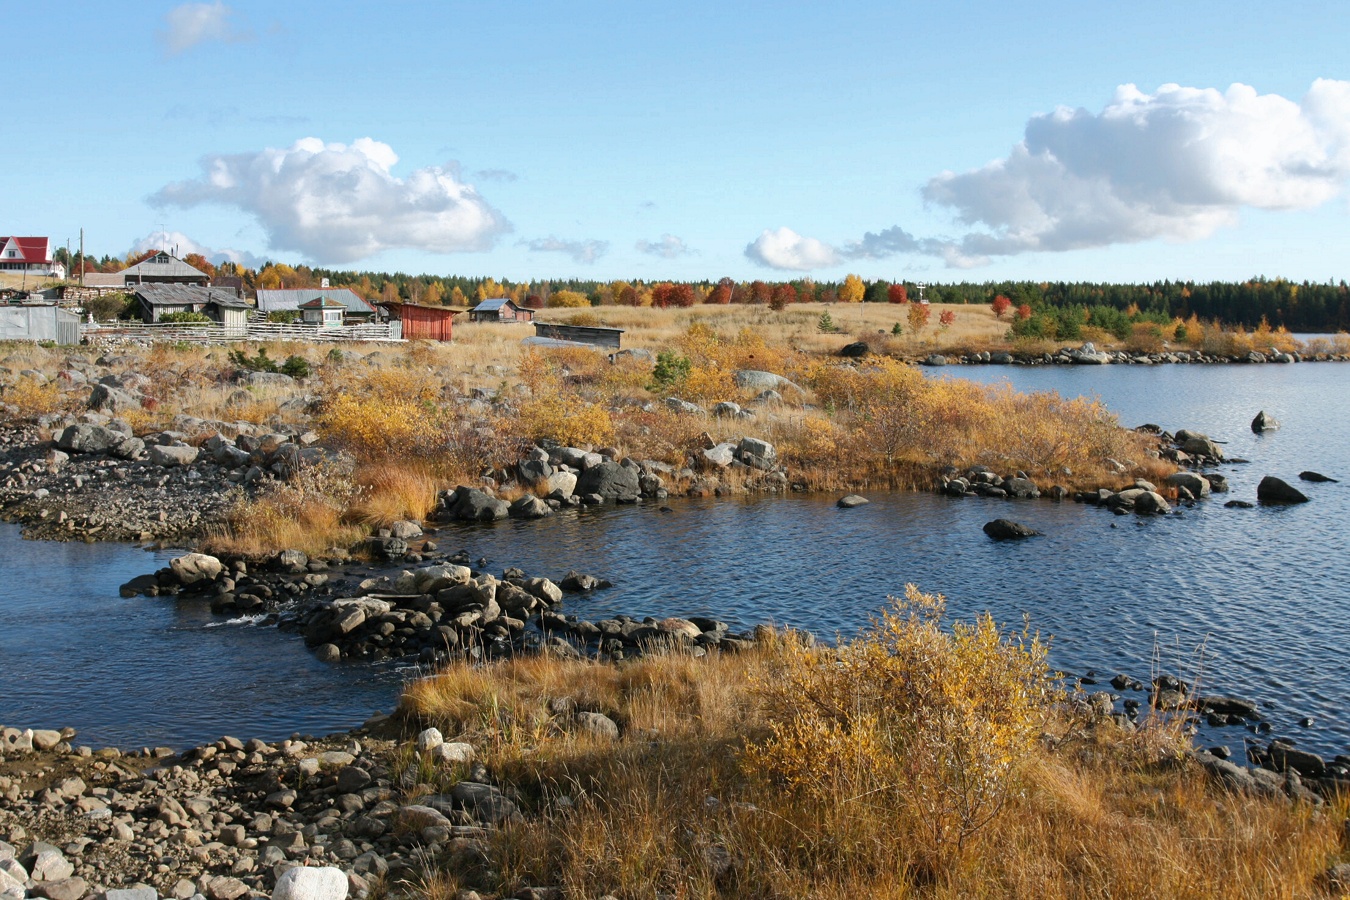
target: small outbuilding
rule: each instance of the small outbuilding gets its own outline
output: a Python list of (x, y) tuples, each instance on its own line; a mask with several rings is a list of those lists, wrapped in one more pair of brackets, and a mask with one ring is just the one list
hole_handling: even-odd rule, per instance
[(525, 322), (532, 322), (534, 318), (533, 310), (517, 306), (510, 298), (494, 298), (483, 301), (471, 310), (470, 317), (473, 322), (500, 322), (504, 323)]
[(387, 311), (391, 320), (399, 322), (401, 326), (401, 337), (405, 340), (427, 340), (448, 342), (452, 340), (452, 321), (455, 315), (466, 310), (459, 308), (436, 306), (424, 306), (387, 301), (379, 304)]
[(137, 286), (133, 292), (143, 320), (148, 323), (159, 323), (165, 315), (178, 312), (192, 312), (204, 314), (215, 321), (228, 327), (244, 331), (250, 306), (231, 290), (179, 284), (147, 284)]
[(534, 322), (536, 338), (597, 346), (619, 350), (623, 329), (595, 326), (585, 326), (539, 322)]

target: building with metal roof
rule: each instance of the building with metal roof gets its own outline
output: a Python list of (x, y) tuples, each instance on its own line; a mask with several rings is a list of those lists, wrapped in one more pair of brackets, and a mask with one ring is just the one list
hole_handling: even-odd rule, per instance
[(121, 271), (124, 284), (128, 286), (146, 284), (174, 284), (208, 286), (210, 279), (207, 274), (164, 251), (160, 251), (153, 256)]
[(320, 289), (258, 289), (257, 294), (257, 309), (265, 313), (279, 311), (299, 311), (304, 304), (322, 297), (337, 301), (344, 306), (344, 319), (366, 322), (376, 319), (376, 310), (371, 304), (349, 289), (343, 288), (339, 289), (324, 288)]

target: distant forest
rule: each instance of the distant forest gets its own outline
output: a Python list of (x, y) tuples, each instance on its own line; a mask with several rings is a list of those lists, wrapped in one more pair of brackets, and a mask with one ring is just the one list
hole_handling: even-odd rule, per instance
[[(865, 281), (852, 274), (840, 283), (806, 278), (779, 282), (722, 280), (689, 282), (562, 279), (523, 281), (476, 277), (335, 270), (270, 262), (255, 270), (226, 262), (218, 266), (193, 253), (184, 260), (214, 277), (237, 277), (245, 289), (318, 287), (325, 277), (332, 287), (348, 287), (367, 299), (465, 308), (488, 298), (509, 297), (524, 307), (557, 307), (622, 304), (633, 305), (688, 306), (703, 303), (754, 303), (779, 308), (794, 302), (879, 302), (904, 303), (920, 297), (918, 282)], [(1167, 321), (1192, 318), (1255, 329), (1262, 322), (1294, 332), (1350, 332), (1350, 289), (1345, 281), (1317, 283), (1258, 277), (1240, 283), (1163, 281), (1146, 284), (1071, 282), (965, 282), (925, 285), (921, 294), (932, 303), (989, 304), (1005, 296), (1014, 308), (1028, 307), (1036, 319), (1056, 318), (1062, 323), (1082, 317), (1099, 323), (1108, 309), (1131, 321)], [(153, 250), (137, 256), (88, 258), (85, 262), (87, 272), (115, 272), (153, 254)], [(67, 257), (63, 247), (55, 255), (75, 273), (81, 271), (79, 253)]]

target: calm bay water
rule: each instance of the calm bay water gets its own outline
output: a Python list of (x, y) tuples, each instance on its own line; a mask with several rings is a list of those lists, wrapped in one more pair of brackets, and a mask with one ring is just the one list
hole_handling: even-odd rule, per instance
[[(767, 620), (809, 628), (824, 636), (856, 633), (907, 581), (948, 596), (953, 615), (964, 619), (986, 610), (1013, 626), (1028, 616), (1033, 627), (1053, 636), (1052, 661), (1070, 672), (1126, 673), (1146, 681), (1152, 667), (1197, 678), (1213, 692), (1230, 692), (1265, 702), (1274, 731), (1325, 753), (1350, 751), (1350, 560), (1346, 555), (1350, 484), (1301, 485), (1313, 502), (1289, 508), (1223, 509), (1225, 498), (1255, 499), (1255, 484), (1267, 473), (1295, 482), (1302, 469), (1349, 476), (1350, 406), (1344, 388), (1350, 365), (962, 368), (930, 371), (931, 376), (1010, 380), (1019, 389), (1097, 395), (1128, 424), (1204, 430), (1251, 463), (1224, 466), (1233, 492), (1172, 517), (1142, 520), (1070, 503), (953, 500), (925, 494), (874, 494), (868, 507), (836, 510), (832, 496), (673, 501), (668, 514), (651, 505), (576, 511), (538, 522), (447, 528), (438, 536), (443, 548), (487, 557), (494, 572), (509, 565), (558, 578), (571, 568), (610, 578), (615, 588), (566, 601), (567, 611), (592, 619), (613, 614), (715, 616), (744, 628)], [(268, 738), (351, 726), (377, 708), (389, 709), (403, 675), (394, 669), (316, 664), (295, 637), (257, 626), (222, 626), (195, 603), (117, 596), (117, 584), (164, 561), (124, 546), (27, 544), (8, 526), (0, 528), (0, 723), (76, 727), (90, 743), (183, 745), (228, 733)], [(1012, 517), (1045, 533), (1029, 542), (997, 544), (982, 535), (984, 521)], [(1253, 436), (1248, 423), (1260, 408), (1282, 421), (1282, 431)], [(1228, 729), (1205, 735), (1238, 747), (1244, 731)]]
[(179, 748), (229, 735), (277, 740), (297, 732), (323, 734), (354, 727), (378, 709), (391, 710), (404, 677), (392, 667), (330, 666), (315, 660), (297, 636), (214, 617), (203, 603), (165, 598), (120, 598), (117, 587), (136, 575), (160, 568), (176, 553), (151, 553), (125, 545), (22, 541), (17, 525), (0, 524), (0, 724), (18, 727), (77, 728), (77, 743), (128, 747), (167, 746)]

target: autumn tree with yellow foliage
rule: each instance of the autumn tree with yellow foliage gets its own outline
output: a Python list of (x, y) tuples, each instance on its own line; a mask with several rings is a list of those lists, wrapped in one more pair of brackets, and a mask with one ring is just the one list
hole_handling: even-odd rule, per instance
[(849, 303), (861, 303), (865, 294), (865, 286), (861, 278), (854, 274), (848, 274), (838, 292), (838, 298), (840, 302)]

